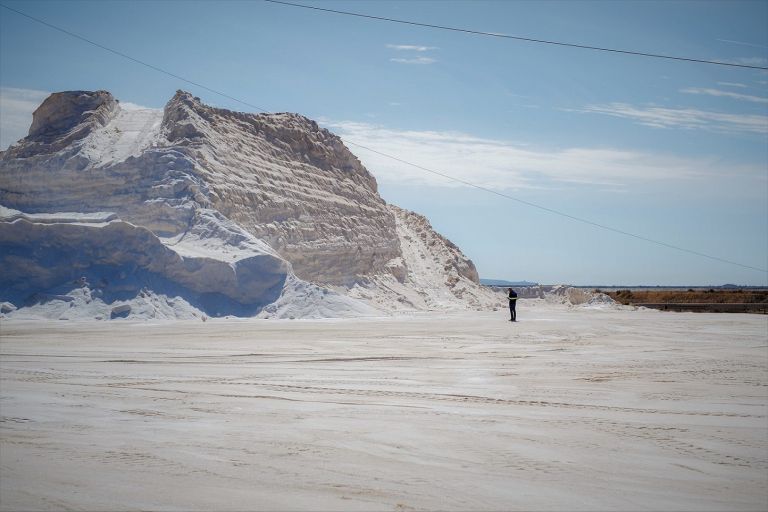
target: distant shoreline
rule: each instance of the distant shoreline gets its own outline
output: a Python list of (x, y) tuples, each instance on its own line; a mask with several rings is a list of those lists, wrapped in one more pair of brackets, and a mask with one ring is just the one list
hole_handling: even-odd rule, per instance
[[(698, 291), (704, 291), (712, 289), (719, 291), (735, 291), (739, 290), (760, 291), (768, 291), (768, 286), (748, 285), (740, 286), (742, 285), (574, 285), (570, 284), (566, 286), (582, 289), (609, 291), (629, 290), (632, 291), (651, 290), (666, 291), (686, 291), (690, 289)], [(486, 283), (481, 278), (481, 285), (492, 287), (552, 287), (557, 285), (536, 283), (526, 284), (519, 284), (515, 283), (503, 284), (490, 284)]]

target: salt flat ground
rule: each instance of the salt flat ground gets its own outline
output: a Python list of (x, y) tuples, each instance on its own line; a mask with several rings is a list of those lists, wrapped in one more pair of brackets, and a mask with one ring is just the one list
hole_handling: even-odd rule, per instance
[(1, 378), (0, 509), (5, 510), (43, 509), (270, 510), (768, 510), (768, 316), (573, 309), (521, 300), (520, 323), (509, 323), (505, 311), (336, 321), (214, 320), (203, 322), (132, 323), (127, 321), (81, 323), (4, 320), (0, 326)]

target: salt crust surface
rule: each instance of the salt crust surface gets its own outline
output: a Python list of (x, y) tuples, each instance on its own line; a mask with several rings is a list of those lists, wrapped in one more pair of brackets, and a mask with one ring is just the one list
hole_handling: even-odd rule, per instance
[(765, 393), (767, 317), (758, 315), (585, 309), (541, 300), (520, 299), (518, 323), (507, 322), (505, 312), (404, 313), (386, 318), (305, 320), (211, 319), (207, 321), (111, 322), (0, 320), (0, 370), (3, 398), (0, 413), (0, 510), (424, 510), (767, 510), (768, 410)]

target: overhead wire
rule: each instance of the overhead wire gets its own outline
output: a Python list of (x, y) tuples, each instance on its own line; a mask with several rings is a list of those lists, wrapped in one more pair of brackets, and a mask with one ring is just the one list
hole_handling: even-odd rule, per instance
[(154, 65), (133, 57), (117, 50), (110, 48), (80, 35), (23, 12), (0, 3), (0, 7), (4, 8), (29, 19), (60, 32), (131, 61), (142, 65), (158, 72), (192, 85), (253, 108), (267, 113), (267, 110), (257, 106), (238, 99), (223, 92), (214, 89), (161, 68)]
[(751, 266), (671, 244), (639, 235), (592, 221), (515, 197), (496, 190), (445, 174), (404, 160), (351, 141), (344, 138), (346, 143), (372, 152), (399, 162), (471, 187), (480, 190), (532, 207), (592, 226), (661, 246), (721, 262), (726, 263), (761, 272), (768, 273), (768, 270)]
[[(525, 205), (598, 228), (678, 251), (764, 273), (768, 273), (768, 269), (760, 268), (719, 257), (639, 235), (603, 224), (586, 219), (515, 197), (508, 194), (449, 175), (374, 149), (346, 138), (342, 138), (346, 143), (401, 163), (464, 185), (496, 195)], [(103, 45), (85, 37), (0, 3), (0, 7), (7, 9), (31, 20), (116, 55), (156, 71), (226, 98), (264, 113), (269, 113), (268, 110), (197, 82)]]
[(729, 62), (669, 55), (579, 44), (550, 40), (526, 37), (476, 30), (425, 23), (339, 10), (277, 0), (261, 0), (268, 3), (329, 13), (387, 22), (476, 35), (492, 37), (533, 43), (575, 48), (580, 49), (654, 58), (713, 65), (762, 70), (768, 70), (768, 67)]

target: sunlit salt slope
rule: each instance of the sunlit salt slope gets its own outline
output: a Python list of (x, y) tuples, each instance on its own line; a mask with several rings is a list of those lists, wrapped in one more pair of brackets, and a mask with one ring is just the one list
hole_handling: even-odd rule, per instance
[(379, 315), (390, 311), (487, 307), (498, 302), (498, 296), (480, 287), (474, 265), (452, 243), (433, 231), (427, 219), (385, 203), (378, 194), (376, 181), (338, 137), (298, 114), (247, 114), (209, 107), (187, 93), (178, 91), (162, 110), (125, 107), (107, 91), (72, 91), (51, 94), (35, 112), (28, 136), (0, 155), (0, 300), (3, 315), (42, 315), (53, 318), (179, 318), (215, 316), (316, 317)]

